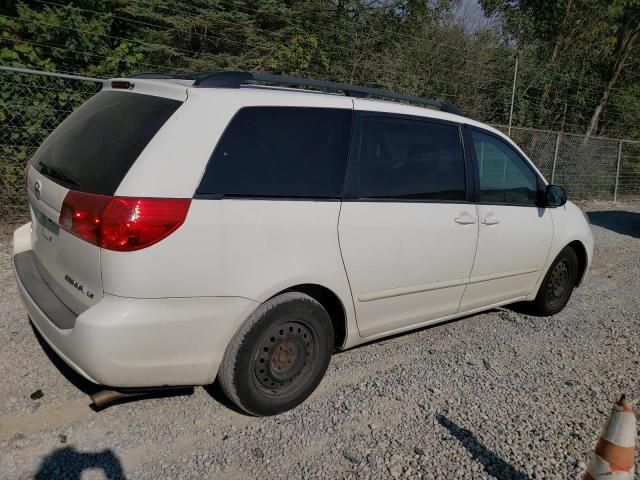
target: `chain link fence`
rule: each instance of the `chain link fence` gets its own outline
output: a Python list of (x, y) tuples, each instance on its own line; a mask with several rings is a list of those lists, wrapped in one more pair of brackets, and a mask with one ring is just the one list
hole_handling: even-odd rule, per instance
[[(568, 191), (571, 198), (582, 199), (597, 199), (617, 201), (621, 195), (640, 195), (640, 142), (636, 141), (593, 137), (520, 127), (512, 127), (510, 136), (527, 154), (540, 170), (548, 181), (564, 186)], [(504, 132), (508, 134), (508, 126), (496, 126)]]
[(0, 72), (0, 222), (12, 222), (20, 220), (27, 215), (26, 197), (24, 189), (25, 180), (24, 175), (26, 164), (38, 147), (48, 135), (64, 118), (101, 88), (102, 82), (98, 79), (51, 73), (42, 73), (36, 74), (26, 70), (3, 68)]
[[(52, 73), (0, 67), (0, 223), (16, 222), (27, 216), (26, 196), (24, 192), (24, 171), (28, 160), (46, 137), (66, 116), (101, 88), (103, 82), (99, 79)], [(510, 135), (529, 156), (549, 181), (566, 187), (571, 198), (617, 200), (623, 195), (640, 195), (640, 142), (583, 136), (528, 128), (511, 127)], [(496, 127), (507, 133), (509, 129), (503, 125)]]

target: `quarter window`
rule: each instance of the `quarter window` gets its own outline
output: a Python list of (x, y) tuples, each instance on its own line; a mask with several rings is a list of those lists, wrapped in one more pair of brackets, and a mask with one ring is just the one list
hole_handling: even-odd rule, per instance
[(219, 142), (210, 160), (196, 194), (227, 196), (225, 197), (337, 198), (341, 195), (348, 153), (352, 110), (338, 109), (284, 107), (248, 107), (239, 111), (230, 123)]
[(465, 177), (464, 160), (458, 126), (426, 121), (418, 121), (371, 116), (363, 118), (363, 130), (359, 161), (359, 192), (361, 198), (386, 198), (443, 201), (465, 201)]
[(516, 151), (503, 141), (495, 137), (472, 129), (472, 137), (477, 160), (480, 185), (480, 199), (481, 203), (527, 205), (535, 205), (537, 200), (537, 176)]

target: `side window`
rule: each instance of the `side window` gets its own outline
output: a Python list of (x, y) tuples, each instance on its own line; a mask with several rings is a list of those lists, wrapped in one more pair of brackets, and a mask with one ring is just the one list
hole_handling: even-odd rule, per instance
[(196, 193), (230, 196), (337, 198), (341, 195), (349, 147), (352, 111), (343, 109), (301, 108), (295, 107), (248, 107), (239, 111), (231, 121), (219, 142), (210, 160), (200, 185)]
[(528, 205), (535, 205), (537, 200), (537, 179), (536, 175), (516, 151), (505, 142), (491, 135), (472, 129), (472, 137), (477, 160), (480, 185), (480, 201), (484, 203)]
[(425, 121), (418, 121), (371, 116), (364, 117), (359, 160), (360, 181), (359, 190), (361, 198), (384, 198), (437, 200), (446, 201), (465, 201), (465, 173), (464, 160), (458, 127), (451, 125)]

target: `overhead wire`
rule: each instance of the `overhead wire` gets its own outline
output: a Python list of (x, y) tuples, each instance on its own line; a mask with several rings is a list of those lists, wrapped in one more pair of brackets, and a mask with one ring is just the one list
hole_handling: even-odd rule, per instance
[[(466, 71), (447, 68), (437, 62), (439, 53), (429, 52), (436, 59), (435, 63), (428, 66), (430, 72), (453, 73), (457, 78), (464, 77), (468, 79), (482, 81), (482, 85), (472, 85), (476, 91), (495, 93), (495, 85), (500, 85), (505, 87), (511, 84), (511, 78), (500, 78), (503, 76), (488, 77), (483, 71), (476, 74)], [(269, 50), (263, 46), (218, 36), (210, 33), (206, 34), (168, 27), (149, 22), (137, 20), (105, 12), (99, 12), (74, 6), (68, 7), (98, 15), (104, 15), (127, 22), (131, 22), (145, 27), (179, 32), (219, 41), (228, 41), (246, 47)], [(134, 43), (151, 48), (170, 49), (187, 53), (193, 56), (190, 60), (202, 61), (214, 57), (212, 53), (183, 49), (155, 43), (145, 42), (135, 39), (120, 37), (82, 30), (81, 32)], [(83, 52), (58, 46), (44, 44), (15, 39), (19, 41), (47, 48), (67, 51), (83, 55), (88, 55), (98, 57), (109, 58), (105, 56), (88, 52)], [(565, 101), (573, 98), (584, 97), (596, 105), (600, 98), (584, 95), (584, 91), (595, 91), (597, 96), (601, 94), (601, 90), (584, 87), (571, 95), (564, 98)], [(151, 4), (142, 0), (131, 0), (138, 3), (170, 11), (177, 12), (192, 18), (199, 18), (188, 11), (162, 5)], [(256, 14), (272, 14), (272, 12), (262, 11), (243, 5), (234, 4), (221, 0), (217, 3), (226, 4), (238, 8), (243, 8)], [(462, 65), (471, 65), (478, 64), (484, 67), (496, 67), (495, 63), (488, 63), (476, 62), (468, 58), (461, 59)], [(434, 83), (459, 87), (460, 82), (446, 80), (444, 75), (442, 78), (436, 78)], [(401, 40), (396, 38), (394, 45), (400, 48), (417, 48), (410, 42), (401, 43)], [(460, 93), (456, 94), (439, 92), (437, 96), (445, 96), (449, 98), (465, 99), (465, 95)], [(166, 70), (167, 65), (156, 65), (146, 62), (135, 61), (135, 65), (150, 66)], [(519, 93), (520, 98), (536, 101), (540, 101), (539, 97), (534, 96), (524, 92)], [(62, 7), (68, 6), (47, 0), (36, 0), (40, 3)], [(276, 35), (279, 31), (263, 29), (252, 24), (252, 27), (264, 32)], [(314, 24), (313, 22), (303, 21), (307, 24), (313, 25), (317, 28), (327, 28), (326, 25)], [(379, 75), (387, 75), (395, 73), (381, 69)], [(619, 116), (618, 112), (606, 112), (607, 116)], [(335, 48), (351, 51), (348, 47), (335, 45)], [(39, 22), (52, 27), (63, 28), (67, 27)], [(404, 39), (417, 38), (407, 34), (400, 37)], [(312, 13), (331, 13), (331, 9), (319, 12), (314, 10)], [(369, 27), (374, 34), (378, 32), (375, 28)], [(444, 48), (448, 45), (438, 45), (437, 49)], [(189, 70), (184, 68), (173, 68), (177, 70)], [(222, 18), (214, 21), (225, 22)], [(371, 9), (381, 8), (379, 5)], [(494, 85), (484, 86), (488, 83)], [(466, 88), (471, 87), (465, 83)], [(569, 125), (566, 121), (563, 125)], [(19, 20), (28, 21), (24, 19)]]

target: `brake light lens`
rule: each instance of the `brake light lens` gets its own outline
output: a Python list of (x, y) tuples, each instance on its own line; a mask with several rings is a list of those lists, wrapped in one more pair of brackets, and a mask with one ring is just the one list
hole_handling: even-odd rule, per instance
[(96, 195), (73, 191), (69, 191), (65, 197), (60, 213), (59, 222), (61, 227), (76, 236), (95, 245), (99, 245), (100, 241), (100, 230), (103, 220), (103, 214), (106, 207), (113, 197), (108, 196)]
[(73, 191), (69, 191), (64, 199), (60, 214), (59, 223), (62, 228), (74, 235), (102, 248), (117, 251), (132, 251), (142, 249), (154, 244), (165, 238), (181, 226), (184, 222), (192, 199), (117, 197), (106, 196)]

